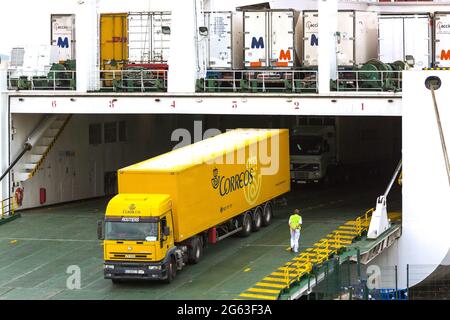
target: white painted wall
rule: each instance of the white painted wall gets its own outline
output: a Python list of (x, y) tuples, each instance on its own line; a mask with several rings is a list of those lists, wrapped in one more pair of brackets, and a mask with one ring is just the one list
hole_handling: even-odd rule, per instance
[[(0, 174), (2, 174), (7, 168), (9, 164), (8, 150), (9, 132), (9, 122), (8, 99), (8, 95), (0, 90)], [(7, 175), (0, 183), (0, 200), (8, 197), (9, 193), (9, 180)]]
[[(399, 288), (406, 287), (406, 264), (415, 265), (430, 265), (429, 272), (434, 268), (430, 266), (440, 264), (448, 253), (450, 246), (450, 188), (447, 178), (442, 149), (430, 91), (424, 87), (424, 82), (427, 76), (434, 75), (439, 76), (442, 81), (442, 87), (436, 91), (436, 97), (439, 108), (444, 134), (448, 148), (450, 141), (450, 110), (447, 105), (450, 98), (450, 71), (411, 71), (404, 72), (403, 79), (403, 187), (403, 234), (399, 241)], [(417, 276), (415, 282), (422, 281)], [(426, 277), (427, 273), (423, 273), (422, 279)]]
[[(39, 207), (39, 188), (46, 188), (47, 200), (45, 205), (100, 196), (104, 195), (104, 173), (116, 170), (127, 165), (140, 161), (167, 151), (168, 146), (170, 146), (170, 136), (173, 120), (163, 116), (135, 115), (74, 115), (69, 122), (35, 176), (22, 183), (24, 190), (24, 200), (22, 208)], [(126, 120), (127, 142), (105, 143), (94, 145), (89, 145), (89, 123), (103, 123), (119, 120)], [(41, 115), (31, 114), (12, 114), (12, 121), (17, 133), (11, 143), (11, 154), (15, 154), (21, 147), (27, 135), (39, 121)]]

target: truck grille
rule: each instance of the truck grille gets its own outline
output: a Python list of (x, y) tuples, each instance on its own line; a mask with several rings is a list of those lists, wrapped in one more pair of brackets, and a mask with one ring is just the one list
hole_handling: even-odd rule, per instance
[(116, 252), (112, 252), (110, 257), (116, 260), (151, 260), (151, 253), (132, 253)]

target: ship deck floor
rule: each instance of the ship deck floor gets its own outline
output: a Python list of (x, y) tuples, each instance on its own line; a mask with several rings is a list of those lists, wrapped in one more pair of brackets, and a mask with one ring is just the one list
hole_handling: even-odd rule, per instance
[[(363, 185), (351, 185), (331, 187), (309, 186), (301, 185), (287, 195), (287, 206), (276, 207), (273, 223), (246, 238), (230, 237), (204, 250), (203, 260), (198, 265), (190, 265), (177, 274), (176, 279), (170, 284), (155, 282), (142, 282), (113, 285), (111, 281), (103, 279), (103, 249), (101, 241), (97, 240), (97, 221), (103, 217), (108, 198), (104, 198), (23, 211), (22, 217), (0, 226), (0, 299), (204, 299), (232, 299), (278, 268), (282, 264), (292, 259), (293, 253), (286, 250), (289, 245), (288, 217), (295, 207), (302, 211), (303, 225), (300, 244), (301, 248), (310, 246), (347, 220), (356, 218), (375, 204), (376, 198), (384, 189), (384, 183), (375, 183), (371, 188), (367, 182)], [(70, 275), (66, 272), (69, 266), (79, 266), (81, 273), (81, 289), (68, 289), (66, 284)], [(400, 205), (400, 197), (399, 186), (389, 196), (389, 209), (398, 210)]]

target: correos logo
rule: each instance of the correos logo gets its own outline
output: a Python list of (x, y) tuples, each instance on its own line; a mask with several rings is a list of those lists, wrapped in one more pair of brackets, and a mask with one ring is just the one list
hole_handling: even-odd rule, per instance
[(211, 183), (213, 188), (218, 190), (221, 196), (225, 196), (237, 190), (243, 190), (246, 201), (250, 204), (255, 203), (259, 195), (261, 187), (261, 176), (258, 172), (257, 167), (256, 158), (254, 159), (250, 159), (247, 161), (246, 170), (240, 172), (234, 175), (230, 176), (221, 176), (218, 169), (216, 168), (213, 169), (213, 178), (211, 179)]
[(314, 23), (310, 22), (312, 21), (307, 21), (306, 26), (307, 29), (316, 28), (318, 28), (318, 22)]

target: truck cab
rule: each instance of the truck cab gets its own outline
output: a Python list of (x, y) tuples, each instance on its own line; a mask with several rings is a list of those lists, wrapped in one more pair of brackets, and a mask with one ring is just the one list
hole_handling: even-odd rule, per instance
[(146, 279), (171, 281), (177, 268), (176, 249), (174, 242), (173, 229), (172, 202), (169, 195), (159, 194), (118, 194), (108, 202), (105, 218), (99, 225), (99, 238), (104, 240), (104, 278), (117, 282), (128, 279)]
[(327, 174), (330, 167), (336, 165), (336, 147), (335, 130), (334, 126), (305, 125), (296, 127), (291, 131), (290, 142), (290, 168), (291, 182), (296, 183), (316, 183), (324, 181), (327, 177)]

